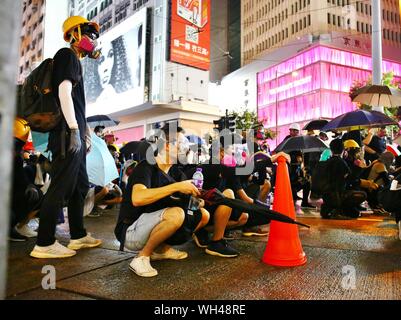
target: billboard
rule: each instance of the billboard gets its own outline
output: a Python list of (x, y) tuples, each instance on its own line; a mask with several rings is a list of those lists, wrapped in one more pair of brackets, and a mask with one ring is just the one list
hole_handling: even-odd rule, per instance
[(83, 68), (86, 102), (86, 112), (87, 116), (98, 114), (109, 114), (130, 108), (145, 103), (145, 70), (146, 46), (147, 8), (144, 8), (115, 27), (98, 38), (98, 46), (101, 50), (102, 54), (100, 58), (96, 60), (86, 58), (82, 62)]
[(171, 0), (171, 28), (170, 51), (170, 60), (172, 61), (204, 70), (209, 70), (210, 64), (210, 0)]

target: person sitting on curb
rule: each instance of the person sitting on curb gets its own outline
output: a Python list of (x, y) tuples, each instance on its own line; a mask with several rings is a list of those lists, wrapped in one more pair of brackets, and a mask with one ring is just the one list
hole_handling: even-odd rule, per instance
[(139, 253), (130, 263), (130, 269), (140, 277), (153, 277), (159, 273), (152, 266), (149, 261), (167, 259), (179, 260), (187, 258), (188, 254), (170, 246), (182, 244), (191, 238), (192, 233), (206, 225), (209, 220), (209, 213), (203, 208), (204, 202), (200, 204), (200, 209), (195, 211), (184, 210), (180, 204), (174, 200), (178, 193), (195, 197), (200, 196), (200, 192), (194, 185), (191, 180), (186, 180), (185, 175), (173, 166), (177, 161), (179, 149), (186, 138), (181, 132), (170, 132), (170, 125), (165, 125), (161, 130), (161, 137), (157, 140), (158, 154), (154, 159), (148, 159), (138, 164), (133, 171), (129, 179), (119, 214), (118, 222), (115, 229), (115, 234), (121, 245), (120, 249), (126, 248)]

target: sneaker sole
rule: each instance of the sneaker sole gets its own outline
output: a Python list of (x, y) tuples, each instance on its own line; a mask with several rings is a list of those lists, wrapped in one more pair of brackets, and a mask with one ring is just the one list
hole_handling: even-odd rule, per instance
[(68, 258), (76, 255), (76, 252), (72, 254), (64, 255), (57, 255), (45, 253), (35, 252), (31, 252), (30, 255), (32, 257), (40, 259), (51, 259), (64, 258)]
[(261, 233), (250, 232), (246, 232), (241, 234), (246, 237), (257, 236), (261, 237), (269, 235), (267, 234), (269, 233), (259, 234)]
[(146, 277), (148, 278), (153, 277), (158, 275), (157, 270), (155, 273), (141, 274), (137, 273), (130, 265), (129, 268), (129, 269), (136, 274), (141, 277)]
[(150, 260), (152, 261), (169, 260), (182, 260), (188, 258), (188, 255), (184, 256), (175, 258), (171, 257), (152, 257), (151, 255)]
[(205, 252), (210, 255), (226, 258), (234, 258), (238, 256), (238, 254), (230, 255), (226, 255), (213, 251), (212, 251), (208, 249), (206, 249)]
[(94, 248), (99, 246), (103, 243), (101, 241), (100, 243), (94, 244), (88, 244), (74, 245), (70, 245), (70, 244), (66, 247), (69, 249), (74, 250), (78, 250), (86, 248)]

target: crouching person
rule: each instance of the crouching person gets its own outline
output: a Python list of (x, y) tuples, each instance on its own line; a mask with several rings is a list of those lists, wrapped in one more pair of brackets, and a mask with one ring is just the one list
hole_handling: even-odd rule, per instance
[(169, 133), (169, 126), (164, 126), (158, 142), (158, 154), (155, 158), (142, 161), (133, 171), (128, 181), (120, 211), (118, 222), (114, 232), (121, 245), (120, 249), (125, 248), (129, 250), (138, 252), (137, 256), (130, 262), (130, 269), (138, 275), (144, 277), (153, 277), (159, 273), (152, 266), (149, 261), (167, 259), (179, 260), (187, 258), (188, 254), (173, 248), (171, 245), (178, 245), (190, 240), (193, 232), (198, 230), (207, 224), (209, 220), (209, 213), (203, 207), (193, 212), (187, 210), (177, 198), (186, 195), (197, 197), (201, 192), (191, 183), (179, 169), (172, 167), (176, 161), (180, 145), (187, 138), (181, 133)]

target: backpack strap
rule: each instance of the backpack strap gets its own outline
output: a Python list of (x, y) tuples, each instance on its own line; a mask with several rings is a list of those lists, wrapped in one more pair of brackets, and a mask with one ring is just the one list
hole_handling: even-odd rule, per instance
[(128, 229), (130, 226), (130, 224), (124, 223), (123, 222), (123, 226), (121, 232), (120, 244), (119, 251), (124, 252), (125, 243), (126, 237), (126, 233)]

